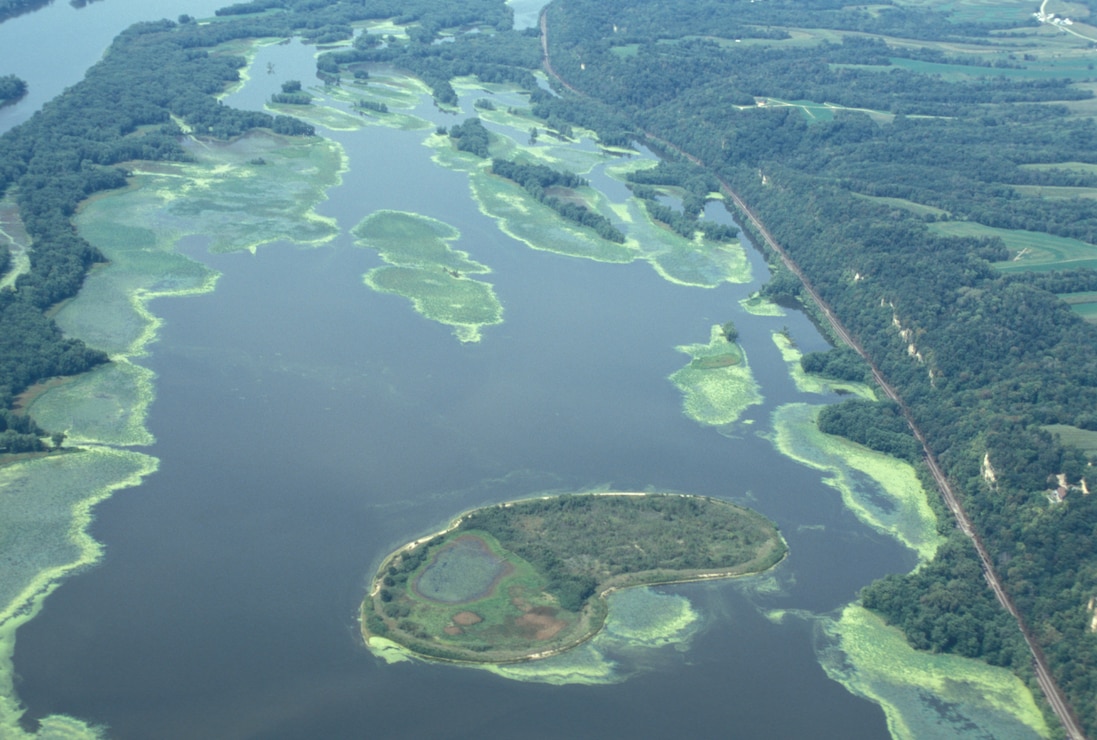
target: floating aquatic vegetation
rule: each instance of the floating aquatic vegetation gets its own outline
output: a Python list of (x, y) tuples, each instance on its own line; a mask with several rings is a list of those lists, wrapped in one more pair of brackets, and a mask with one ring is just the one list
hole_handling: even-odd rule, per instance
[(778, 331), (772, 333), (772, 338), (788, 367), (790, 376), (793, 380), (798, 390), (804, 393), (826, 394), (835, 393), (843, 393), (855, 395), (868, 400), (876, 400), (876, 396), (873, 388), (867, 384), (848, 381), (835, 380), (812, 374), (805, 373), (800, 363), (802, 355), (785, 333)]
[(685, 650), (700, 624), (700, 617), (687, 598), (677, 595), (660, 593), (648, 587), (639, 587), (616, 592), (609, 597), (609, 611), (604, 629), (587, 643), (560, 655), (532, 662), (485, 667), (493, 673), (516, 680), (554, 684), (606, 684), (622, 682), (631, 676), (657, 667), (660, 656), (658, 649), (670, 646), (678, 650)]
[(1050, 732), (1031, 692), (1019, 678), (1006, 669), (991, 666), (978, 660), (913, 650), (898, 629), (885, 625), (881, 619), (862, 607), (852, 605), (845, 608), (837, 619), (821, 618), (820, 625), (825, 638), (818, 648), (820, 661), (828, 675), (853, 693), (878, 703), (884, 710), (891, 735), (898, 740), (939, 737), (958, 738), (1009, 738), (1016, 740), (1047, 738)]
[(756, 293), (739, 301), (739, 305), (748, 313), (755, 316), (765, 316), (780, 317), (786, 315), (786, 310), (777, 304), (767, 299), (762, 297)]
[(824, 482), (838, 490), (844, 503), (862, 522), (876, 530), (894, 537), (911, 549), (924, 561), (932, 558), (941, 540), (937, 532), (937, 520), (915, 471), (910, 464), (842, 438), (819, 431), (815, 420), (821, 407), (801, 403), (782, 406), (773, 413), (774, 444), (782, 454), (825, 473)]
[(7, 738), (56, 738), (89, 739), (101, 736), (80, 721), (64, 717), (46, 717), (37, 734), (23, 732), (18, 723), (23, 711), (15, 698), (12, 659), (17, 628), (37, 615), (45, 599), (69, 573), (97, 562), (101, 554), (101, 546), (87, 534), (93, 506), (119, 489), (135, 486), (158, 466), (156, 459), (143, 454), (106, 448), (94, 448), (79, 452), (60, 454), (14, 463), (0, 469), (0, 540), (5, 560), (0, 575), (0, 736)]
[(684, 414), (698, 422), (712, 426), (724, 426), (736, 422), (747, 408), (763, 400), (743, 352), (736, 344), (728, 342), (719, 325), (713, 325), (708, 343), (683, 345), (675, 349), (692, 357), (689, 364), (671, 375), (669, 379), (682, 391)]
[(482, 327), (502, 323), (502, 308), (490, 284), (468, 276), (490, 273), (489, 268), (469, 258), (468, 254), (449, 246), (461, 236), (457, 230), (440, 221), (416, 214), (393, 211), (379, 211), (367, 217), (353, 230), (359, 246), (376, 249), (386, 264), (367, 273), (364, 280), (373, 290), (400, 295), (412, 301), (416, 311), (428, 319), (453, 327), (455, 334), (462, 343), (480, 341)]

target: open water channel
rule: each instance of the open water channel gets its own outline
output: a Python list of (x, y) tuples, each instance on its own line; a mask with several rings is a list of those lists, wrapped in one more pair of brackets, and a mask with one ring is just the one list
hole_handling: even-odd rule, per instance
[[(753, 282), (706, 289), (671, 284), (645, 263), (607, 264), (535, 251), (503, 234), (470, 197), (466, 174), (437, 166), (422, 143), (427, 133), (375, 127), (360, 131), (324, 132), (346, 148), (349, 170), (318, 212), (339, 222), (340, 237), (317, 249), (281, 244), (246, 253), (211, 255), (200, 238), (185, 244), (186, 253), (222, 273), (215, 291), (196, 297), (159, 299), (150, 306), (165, 322), (145, 364), (158, 374), (149, 425), (157, 443), (142, 450), (160, 459), (159, 471), (100, 505), (90, 532), (107, 547), (101, 564), (66, 581), (18, 633), (14, 662), (28, 730), (45, 714), (65, 714), (106, 726), (110, 738), (592, 737), (887, 738), (884, 711), (826, 676), (817, 655), (824, 638), (811, 617), (772, 618), (773, 612), (828, 615), (855, 599), (858, 589), (881, 575), (914, 567), (913, 552), (856, 519), (819, 473), (780, 454), (770, 440), (772, 412), (788, 402), (836, 400), (797, 392), (771, 334), (783, 327), (804, 352), (827, 346), (804, 315), (752, 316), (739, 305), (768, 275), (760, 256), (749, 248)], [(374, 567), (392, 549), (473, 507), (550, 491), (597, 489), (694, 492), (744, 503), (775, 520), (790, 545), (790, 558), (762, 579), (658, 588), (688, 599), (700, 617), (686, 639), (636, 653), (611, 654), (622, 680), (598, 686), (517, 681), (475, 669), (417, 662), (385, 663), (361, 645), (356, 611)], [(361, 276), (379, 262), (374, 252), (354, 247), (347, 229), (380, 208), (414, 212), (441, 220), (462, 232), (457, 247), (488, 266), (505, 322), (485, 328), (480, 343), (459, 343), (448, 328), (416, 314), (404, 298), (369, 291)], [(708, 340), (711, 325), (733, 319), (764, 400), (723, 432), (688, 419), (670, 375), (689, 361), (675, 346)], [(109, 1), (77, 11), (56, 5), (29, 19), (56, 18), (57, 27), (34, 27), (43, 40), (61, 34), (76, 14), (109, 9), (120, 30), (154, 4), (166, 16), (207, 11), (220, 4)], [(296, 45), (264, 48), (256, 62), (256, 82), (228, 104), (259, 105), (275, 82), (257, 74), (270, 61), (284, 78), (311, 79), (311, 52)], [(417, 113), (442, 123), (458, 122), (425, 103)]]

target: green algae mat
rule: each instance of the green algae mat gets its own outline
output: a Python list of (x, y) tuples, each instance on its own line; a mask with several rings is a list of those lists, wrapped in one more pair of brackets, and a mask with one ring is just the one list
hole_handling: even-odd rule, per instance
[(449, 661), (494, 664), (520, 662), (556, 655), (584, 643), (604, 627), (607, 617), (606, 595), (618, 589), (655, 584), (741, 576), (765, 571), (783, 560), (788, 548), (773, 524), (759, 514), (733, 504), (711, 498), (676, 494), (603, 493), (550, 496), (487, 507), (462, 515), (442, 532), (415, 540), (385, 557), (362, 604), (362, 631), (367, 644), (394, 642), (422, 657)]

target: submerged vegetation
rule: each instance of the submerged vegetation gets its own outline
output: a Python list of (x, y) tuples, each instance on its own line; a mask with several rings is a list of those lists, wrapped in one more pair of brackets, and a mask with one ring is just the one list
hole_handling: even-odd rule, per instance
[(467, 253), (451, 248), (448, 243), (460, 237), (457, 230), (441, 222), (421, 215), (379, 210), (367, 217), (353, 230), (358, 245), (376, 249), (386, 265), (372, 269), (364, 278), (367, 285), (380, 292), (398, 294), (412, 301), (417, 312), (429, 319), (451, 326), (461, 342), (475, 342), (481, 340), (481, 327), (501, 323), (502, 308), (490, 284), (470, 276), (490, 273), (490, 269), (471, 259)]
[[(99, 439), (102, 433), (68, 429), (64, 414), (50, 414), (48, 398), (31, 407), (43, 425), (15, 411), (19, 394), (45, 379), (101, 368), (81, 382), (138, 387), (120, 361), (136, 324), (85, 335), (78, 310), (59, 308), (79, 292), (89, 300), (118, 300), (112, 291), (147, 289), (116, 271), (112, 283), (86, 279), (105, 256), (95, 240), (72, 229), (77, 207), (90, 196), (138, 182), (153, 161), (180, 172), (201, 158), (183, 142), (236, 139), (259, 128), (287, 136), (310, 136), (313, 126), (296, 118), (235, 110), (216, 101), (246, 62), (218, 46), (231, 40), (295, 36), (344, 45), (319, 57), (318, 73), (334, 89), (345, 74), (365, 85), (371, 63), (392, 65), (421, 77), (440, 105), (453, 110), (461, 75), (522, 88), (529, 107), (478, 106), (479, 117), (428, 139), (440, 163), (469, 172), (473, 196), (505, 232), (535, 248), (606, 262), (648, 261), (668, 280), (701, 287), (747, 278), (741, 250), (727, 249), (731, 233), (696, 217), (713, 192), (733, 190), (759, 218), (902, 398), (904, 407), (853, 401), (821, 413), (819, 426), (916, 462), (921, 455), (900, 419), (914, 420), (957, 492), (1027, 626), (1090, 735), (1097, 730), (1097, 645), (1089, 606), (1097, 592), (1097, 557), (1090, 548), (1097, 497), (1091, 497), (1093, 408), (1097, 407), (1097, 327), (1086, 322), (1097, 286), (1091, 255), (1097, 235), (1096, 125), (1088, 56), (1097, 31), (1083, 22), (1071, 28), (1001, 5), (973, 3), (853, 6), (825, 0), (676, 4), (642, 0), (557, 0), (546, 12), (553, 93), (537, 85), (543, 52), (535, 34), (510, 31), (510, 10), (498, 0), (387, 3), (380, 0), (259, 0), (225, 7), (214, 24), (147, 22), (127, 30), (81, 83), (0, 140), (0, 192), (15, 198), (28, 244), (19, 253), (2, 244), (0, 304), (0, 453), (45, 448), (49, 432)], [(892, 577), (865, 590), (863, 602), (903, 629), (912, 645), (997, 662), (1032, 680), (1028, 655), (984, 586), (979, 564), (963, 536), (950, 530), (943, 546), (925, 532), (926, 512), (915, 506), (896, 515), (866, 507), (858, 514), (900, 531), (915, 551), (938, 556), (912, 575)], [(374, 245), (390, 264), (372, 273), (372, 285), (408, 296), (421, 312), (473, 336), (501, 315), (489, 285), (467, 277), (487, 270), (450, 246), (446, 230), (422, 237), (430, 257), (399, 255), (410, 246)], [(601, 151), (569, 154), (587, 168), (612, 148), (642, 143), (656, 149), (668, 164), (625, 172), (634, 196), (627, 203), (542, 201), (524, 185), (534, 161), (512, 156), (519, 143), (483, 126), (507, 116), (533, 132), (523, 155), (548, 157), (554, 140), (596, 134)], [(759, 399), (744, 356), (716, 326), (708, 343), (682, 347), (691, 360), (673, 379), (684, 391), (686, 412), (702, 423), (728, 424)], [(848, 352), (804, 357), (804, 369), (852, 384), (867, 377)], [(764, 294), (775, 299), (805, 297), (797, 276), (780, 268)], [(98, 406), (75, 418), (78, 425), (105, 418), (130, 445), (148, 439)], [(605, 219), (622, 238), (592, 238), (574, 209)], [(298, 238), (315, 243), (331, 236), (331, 226), (293, 210), (305, 222)], [(282, 100), (318, 122), (325, 113), (297, 87)], [(220, 202), (213, 196), (163, 210), (188, 219)], [(353, 120), (369, 114), (395, 121), (386, 102), (368, 96)], [(355, 33), (354, 23), (390, 20), (392, 34)], [(548, 161), (551, 171), (583, 178), (584, 166)], [(446, 313), (441, 304), (457, 302), (473, 316)], [(491, 155), (516, 177), (488, 171)], [(38, 4), (8, 0), (0, 14)], [(137, 251), (111, 258), (122, 269)], [(256, 227), (241, 218), (235, 236)], [(268, 214), (299, 198), (289, 193)], [(242, 244), (225, 234), (222, 249)]]
[(788, 548), (770, 521), (744, 508), (714, 499), (680, 495), (632, 494), (588, 494), (531, 499), (479, 509), (459, 518), (447, 530), (404, 546), (384, 560), (362, 605), (362, 630), (368, 643), (380, 638), (393, 641), (424, 657), (462, 662), (505, 663), (553, 656), (583, 643), (601, 630), (607, 618), (606, 595), (616, 589), (671, 582), (739, 576), (764, 571), (782, 560)]

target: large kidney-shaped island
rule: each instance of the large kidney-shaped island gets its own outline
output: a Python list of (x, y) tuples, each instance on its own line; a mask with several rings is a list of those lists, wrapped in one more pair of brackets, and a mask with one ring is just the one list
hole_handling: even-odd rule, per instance
[(485, 507), (462, 515), (444, 531), (411, 542), (385, 557), (362, 604), (361, 626), (367, 644), (391, 640), (420, 657), (438, 660), (495, 664), (526, 661), (558, 654), (591, 639), (606, 623), (608, 594), (619, 588), (748, 575), (765, 571), (783, 560), (788, 547), (774, 525), (760, 514), (719, 499), (679, 494), (599, 493), (548, 496)]

